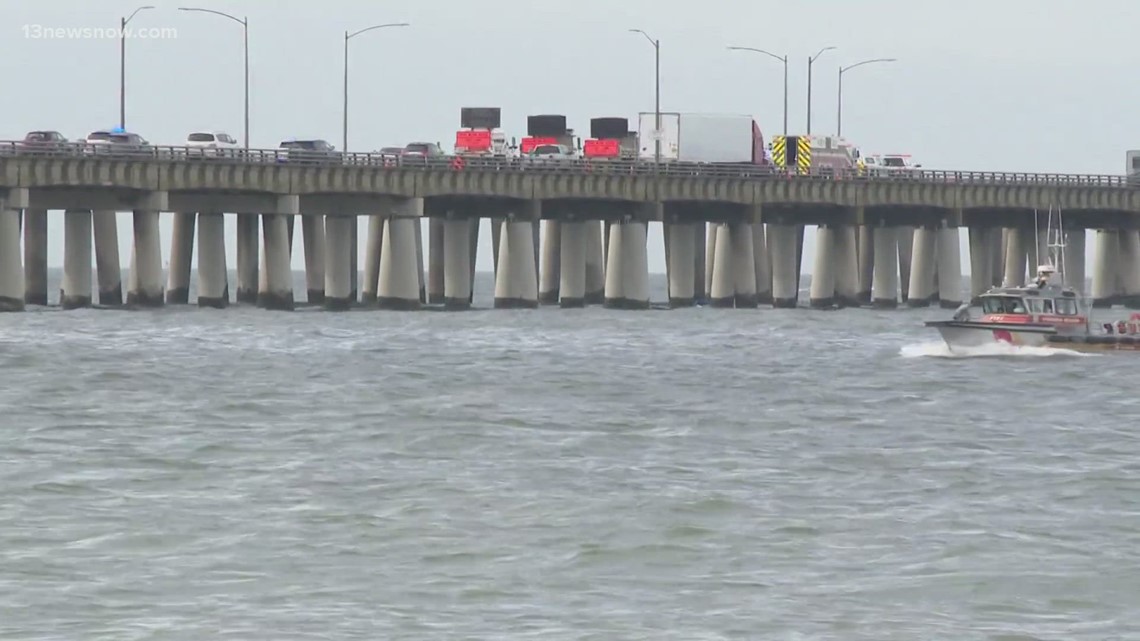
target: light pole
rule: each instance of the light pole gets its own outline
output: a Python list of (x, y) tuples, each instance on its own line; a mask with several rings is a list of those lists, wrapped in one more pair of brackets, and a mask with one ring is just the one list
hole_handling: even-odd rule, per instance
[(788, 55), (779, 56), (761, 49), (748, 47), (728, 46), (729, 50), (749, 51), (767, 55), (783, 63), (784, 71), (784, 87), (783, 91), (784, 95), (783, 114), (783, 131), (785, 138), (788, 133)]
[(845, 67), (840, 67), (838, 75), (837, 110), (837, 129), (836, 133), (837, 137), (841, 136), (842, 118), (842, 99), (843, 75), (845, 72), (860, 66), (875, 63), (896, 62), (895, 58), (878, 58), (876, 59), (870, 59), (855, 63)]
[(223, 12), (210, 9), (198, 8), (180, 7), (178, 10), (185, 11), (211, 13), (235, 21), (243, 26), (244, 83), (244, 143), (245, 149), (249, 150), (249, 66), (248, 33), (248, 19), (244, 17), (240, 18)]
[(351, 38), (366, 32), (378, 29), (392, 27), (402, 27), (409, 26), (409, 23), (391, 23), (371, 26), (354, 32), (345, 31), (344, 42), (344, 75), (343, 98), (343, 122), (342, 153), (347, 153), (348, 119), (348, 56), (349, 52), (348, 43)]
[(126, 40), (125, 30), (126, 26), (135, 15), (143, 10), (153, 9), (156, 7), (147, 5), (138, 7), (129, 15), (121, 18), (120, 33), (120, 110), (119, 129), (125, 129), (125, 38)]
[(640, 33), (653, 45), (655, 52), (655, 153), (654, 157), (655, 161), (655, 171), (659, 170), (661, 159), (662, 118), (660, 104), (660, 41), (651, 37), (644, 31), (640, 29), (630, 29), (629, 32)]
[(824, 52), (836, 49), (833, 45), (821, 49), (813, 56), (809, 56), (808, 63), (807, 92), (807, 111), (806, 132), (809, 136), (811, 132), (812, 98), (812, 66), (815, 60), (819, 58)]

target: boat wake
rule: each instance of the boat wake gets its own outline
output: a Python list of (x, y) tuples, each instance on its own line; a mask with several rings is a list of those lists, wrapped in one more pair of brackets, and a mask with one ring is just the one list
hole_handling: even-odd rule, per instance
[(905, 345), (900, 348), (899, 355), (905, 358), (954, 358), (1003, 357), (1050, 357), (1054, 356), (1069, 357), (1079, 357), (1096, 356), (1096, 354), (1083, 353), (1071, 350), (1053, 347), (1016, 346), (1008, 343), (996, 342), (982, 346), (957, 348), (952, 351), (943, 341), (932, 341), (928, 342)]

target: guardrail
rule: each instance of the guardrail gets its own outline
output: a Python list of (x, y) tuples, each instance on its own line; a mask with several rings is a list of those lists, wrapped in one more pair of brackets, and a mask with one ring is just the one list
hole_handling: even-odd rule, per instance
[(626, 175), (682, 177), (824, 180), (840, 180), (899, 183), (968, 183), (1019, 185), (1043, 185), (1140, 188), (1140, 182), (1123, 175), (1057, 174), (916, 169), (845, 169), (815, 168), (806, 172), (752, 164), (664, 161), (659, 167), (651, 160), (585, 159), (558, 159), (479, 156), (431, 156), (290, 149), (246, 149), (144, 145), (72, 143), (32, 143), (21, 141), (0, 141), (0, 157), (85, 157), (183, 162), (196, 161), (314, 166), (359, 166), (430, 171), (473, 171)]

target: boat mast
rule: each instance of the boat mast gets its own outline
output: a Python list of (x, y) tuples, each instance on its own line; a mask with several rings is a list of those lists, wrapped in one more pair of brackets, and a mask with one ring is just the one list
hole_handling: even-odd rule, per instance
[(1063, 226), (1061, 207), (1056, 206), (1056, 223), (1054, 227), (1054, 205), (1050, 204), (1047, 227), (1047, 240), (1048, 264), (1060, 275), (1062, 288), (1066, 285), (1067, 281), (1065, 270), (1065, 255), (1066, 241)]

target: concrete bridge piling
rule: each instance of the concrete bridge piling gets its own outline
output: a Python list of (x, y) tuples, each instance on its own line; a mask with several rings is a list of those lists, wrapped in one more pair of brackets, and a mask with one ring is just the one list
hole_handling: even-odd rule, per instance
[[(224, 212), (174, 212), (168, 270), (164, 274), (156, 210), (132, 211), (132, 246), (126, 300), (122, 299), (115, 210), (73, 208), (63, 212), (64, 268), (60, 305), (68, 310), (92, 305), (144, 307), (192, 303), (211, 309), (249, 303), (249, 282), (258, 279), (253, 304), (268, 310), (295, 309), (287, 224), (293, 213), (237, 214), (238, 286), (232, 296), (227, 270)], [(1026, 284), (1046, 249), (1044, 233), (1023, 222), (1009, 226), (967, 226), (969, 285), (962, 287), (961, 226), (944, 218), (915, 225), (824, 223), (808, 227), (816, 246), (807, 306), (814, 308), (865, 306), (882, 309), (939, 305), (948, 309), (975, 298), (998, 280), (1007, 284)], [(479, 217), (453, 214), (430, 223), (426, 237), (439, 246), (416, 253), (417, 206), (398, 203), (383, 214), (364, 214), (367, 230), (361, 300), (353, 295), (351, 247), (357, 215), (301, 215), (307, 304), (341, 311), (359, 305), (392, 310), (417, 310), (428, 304), (461, 311), (472, 307)], [(570, 308), (598, 304), (590, 289), (602, 278), (602, 305), (615, 309), (649, 308), (647, 229), (658, 222), (636, 214), (606, 222), (579, 218), (544, 220), (535, 206), (496, 218), (499, 238), (495, 276), (494, 307), (528, 309), (544, 304)], [(670, 307), (692, 307), (706, 294), (709, 306), (722, 308), (799, 307), (796, 273), (798, 225), (776, 222), (662, 222)], [(0, 209), (0, 311), (16, 311), (45, 303), (47, 216), (41, 208)], [(1117, 305), (1140, 309), (1140, 230), (1105, 228), (1095, 230), (1091, 296), (1097, 307)], [(1085, 229), (1068, 229), (1064, 264), (1068, 279), (1084, 290)], [(197, 298), (190, 300), (191, 254), (197, 252)], [(902, 297), (903, 256), (909, 254), (908, 298)], [(590, 248), (607, 239), (604, 261)], [(543, 224), (541, 243), (535, 244), (533, 229)], [(420, 270), (420, 256), (427, 257), (427, 270)]]

